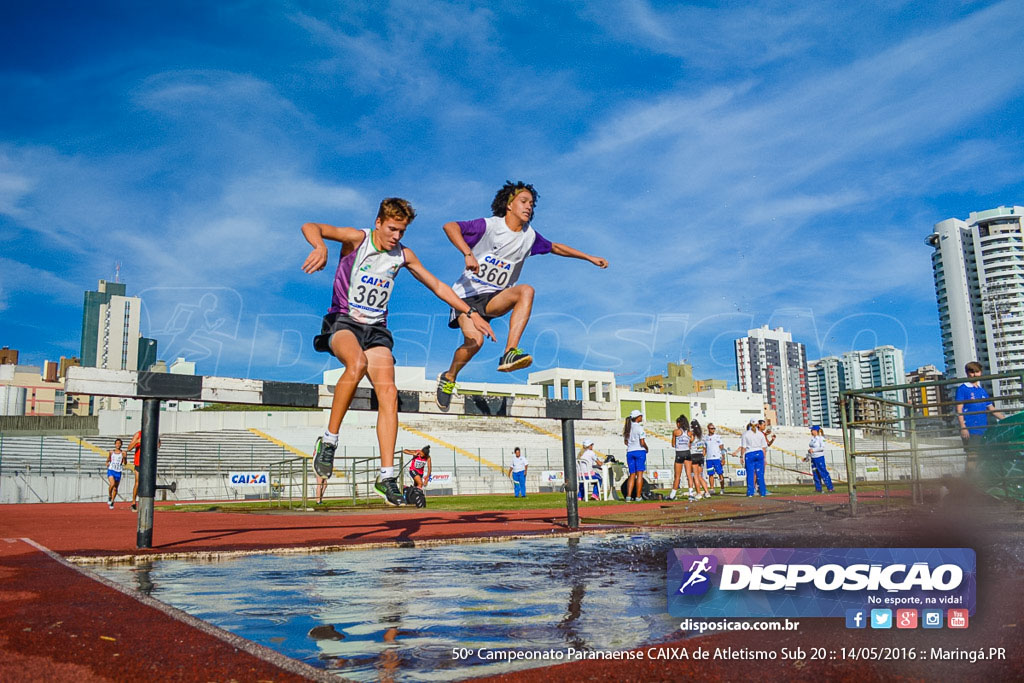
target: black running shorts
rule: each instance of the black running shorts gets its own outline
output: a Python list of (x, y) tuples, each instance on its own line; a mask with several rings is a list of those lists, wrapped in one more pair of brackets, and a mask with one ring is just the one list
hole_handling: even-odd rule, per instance
[[(496, 296), (501, 292), (493, 292), (467, 297), (462, 299), (465, 303), (473, 309), (487, 321), (489, 322), (495, 317), (486, 315), (486, 307), (490, 300)], [(450, 329), (459, 329), (458, 317), (462, 314), (454, 309), (450, 309), (450, 317), (448, 325)]]
[(393, 350), (393, 337), (389, 330), (383, 325), (369, 325), (360, 323), (341, 313), (329, 313), (323, 317), (321, 334), (314, 336), (313, 344), (316, 351), (331, 353), (330, 342), (331, 337), (335, 332), (343, 330), (351, 331), (364, 351), (370, 348), (382, 346), (390, 350)]

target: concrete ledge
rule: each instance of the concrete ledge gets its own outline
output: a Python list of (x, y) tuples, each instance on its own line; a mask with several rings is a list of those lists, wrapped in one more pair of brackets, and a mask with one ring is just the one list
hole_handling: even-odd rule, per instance
[[(68, 368), (65, 392), (72, 394), (140, 399), (153, 398), (164, 400), (192, 400), (276, 407), (331, 408), (334, 386), (221, 377), (178, 375), (78, 367)], [(410, 414), (443, 414), (517, 418), (537, 418), (583, 420), (606, 420), (615, 418), (615, 407), (607, 403), (572, 400), (474, 395), (454, 396), (448, 412), (439, 409), (431, 392), (398, 391), (399, 412)], [(356, 411), (377, 411), (377, 397), (372, 389), (358, 388), (349, 409)]]

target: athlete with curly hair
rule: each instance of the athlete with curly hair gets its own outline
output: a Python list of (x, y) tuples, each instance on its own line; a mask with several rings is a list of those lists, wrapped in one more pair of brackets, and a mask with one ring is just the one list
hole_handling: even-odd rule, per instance
[[(548, 241), (531, 226), (538, 195), (534, 187), (527, 183), (506, 181), (491, 203), (492, 217), (446, 223), (443, 227), (445, 234), (465, 258), (465, 270), (452, 288), (461, 299), (488, 322), (511, 312), (508, 339), (497, 369), (504, 373), (529, 367), (533, 357), (517, 348), (532, 311), (534, 288), (528, 284), (517, 284), (525, 260), (530, 256), (548, 253), (585, 260), (601, 268), (607, 268), (607, 259), (589, 255), (567, 245)], [(448, 327), (462, 330), (464, 342), (455, 352), (449, 369), (439, 375), (436, 393), (437, 404), (443, 411), (449, 408), (459, 371), (480, 351), (484, 337), (472, 323), (472, 317), (452, 308)]]

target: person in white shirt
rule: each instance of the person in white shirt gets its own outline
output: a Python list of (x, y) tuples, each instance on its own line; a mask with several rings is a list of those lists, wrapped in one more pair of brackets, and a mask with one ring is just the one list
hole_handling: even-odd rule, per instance
[(509, 469), (509, 476), (512, 480), (514, 485), (514, 497), (526, 497), (526, 478), (528, 467), (528, 462), (525, 456), (521, 452), (519, 447), (515, 447), (512, 463)]
[(642, 424), (643, 416), (639, 410), (634, 409), (626, 419), (623, 432), (629, 475), (626, 486), (626, 502), (635, 502), (642, 499), (644, 476), (646, 468), (646, 457), (649, 450), (645, 440), (645, 432)]
[[(590, 497), (594, 500), (600, 499), (600, 487), (602, 483), (602, 479), (601, 474), (597, 471), (599, 466), (603, 464), (603, 460), (596, 453), (593, 448), (594, 443), (592, 439), (587, 438), (582, 441), (582, 448), (577, 458), (581, 466), (580, 474), (588, 477), (593, 483), (593, 492)], [(579, 486), (578, 495), (579, 500), (584, 500), (586, 495), (584, 482), (580, 482)]]
[(709, 423), (707, 426), (708, 433), (704, 438), (704, 442), (706, 449), (705, 460), (705, 464), (710, 484), (710, 491), (713, 495), (715, 489), (714, 482), (715, 475), (719, 478), (721, 491), (724, 495), (724, 473), (723, 464), (725, 455), (727, 451), (720, 437), (717, 433), (717, 429), (714, 425)]
[(108, 456), (106, 465), (108, 482), (108, 507), (113, 510), (119, 483), (122, 477), (126, 454), (122, 449), (122, 440), (119, 438), (114, 441), (114, 450), (108, 452)]
[(765, 462), (765, 452), (768, 446), (766, 438), (756, 424), (751, 424), (741, 437), (740, 455), (743, 459), (746, 472), (747, 491), (746, 496), (753, 497), (756, 479), (758, 492), (762, 497), (768, 495), (765, 486), (764, 478)]
[[(507, 182), (496, 194), (491, 205), (492, 217), (467, 221), (452, 221), (444, 224), (443, 229), (447, 237), (464, 258), (464, 271), (452, 287), (457, 296), (477, 315), (487, 321), (510, 314), (508, 339), (497, 368), (500, 372), (510, 372), (525, 368), (532, 364), (532, 357), (517, 347), (531, 315), (535, 289), (530, 285), (517, 283), (526, 259), (534, 255), (550, 254), (584, 260), (602, 269), (609, 265), (606, 259), (587, 254), (568, 245), (547, 240), (531, 226), (538, 194), (532, 185), (521, 182)], [(459, 308), (452, 308), (448, 327), (461, 330), (465, 341), (454, 353), (450, 367), (439, 375), (435, 395), (438, 406), (447, 412), (459, 372), (479, 352), (485, 337)]]
[(681, 487), (681, 478), (684, 468), (690, 496), (692, 498), (694, 493), (691, 472), (691, 443), (692, 435), (690, 431), (686, 415), (679, 415), (676, 421), (676, 428), (672, 434), (673, 443), (675, 450), (674, 473), (673, 484), (669, 496), (669, 500), (674, 500), (678, 491)]
[(690, 451), (691, 473), (691, 482), (694, 492), (690, 494), (690, 500), (697, 500), (710, 497), (710, 492), (703, 476), (703, 470), (706, 446), (700, 424), (697, 420), (693, 420), (690, 425), (690, 429), (692, 436)]
[(811, 427), (812, 438), (809, 443), (808, 454), (804, 459), (805, 461), (810, 460), (812, 467), (812, 471), (815, 488), (818, 493), (822, 493), (822, 484), (823, 482), (829, 493), (833, 492), (833, 484), (825, 462), (825, 443), (821, 427), (817, 425)]

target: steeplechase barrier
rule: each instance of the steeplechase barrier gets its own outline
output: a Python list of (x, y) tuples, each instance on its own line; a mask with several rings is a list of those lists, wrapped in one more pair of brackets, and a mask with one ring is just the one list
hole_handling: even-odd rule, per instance
[[(70, 367), (66, 379), (66, 394), (72, 394), (137, 399), (143, 401), (139, 479), (138, 548), (151, 548), (153, 539), (153, 510), (155, 494), (159, 488), (156, 483), (160, 406), (162, 401), (193, 401), (295, 408), (330, 409), (335, 386), (266, 380)], [(476, 395), (454, 395), (449, 411), (442, 411), (436, 404), (432, 393), (398, 390), (398, 412), (409, 414), (463, 415), (476, 417), (553, 419), (560, 420), (568, 528), (575, 530), (580, 528), (576, 492), (575, 421), (617, 419), (613, 404), (575, 400)], [(378, 401), (373, 389), (358, 388), (349, 407), (350, 411), (377, 411)]]

